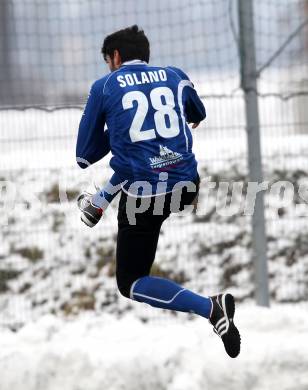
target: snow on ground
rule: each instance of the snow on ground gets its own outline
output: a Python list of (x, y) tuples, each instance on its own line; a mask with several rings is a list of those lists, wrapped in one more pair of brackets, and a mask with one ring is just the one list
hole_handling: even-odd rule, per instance
[(171, 321), (162, 324), (142, 323), (129, 314), (118, 321), (111, 315), (93, 316), (83, 316), (79, 320), (65, 321), (50, 315), (42, 318), (37, 323), (30, 323), (16, 333), (7, 330), (0, 333), (0, 368), (1, 390), (133, 390), (308, 390), (308, 324), (307, 307), (284, 305), (266, 309), (253, 306), (240, 306), (236, 313), (236, 320), (242, 336), (242, 350), (238, 359), (231, 359), (225, 353), (222, 344), (205, 319), (199, 318), (187, 322)]
[[(92, 185), (93, 181), (103, 184), (109, 177), (108, 158), (86, 170), (76, 167), (74, 154), (76, 133), (81, 110), (63, 110), (48, 114), (34, 109), (25, 112), (1, 112), (0, 125), (11, 130), (0, 134), (0, 152), (1, 180), (8, 179), (16, 187), (17, 201), (14, 208), (6, 208), (10, 213), (1, 213), (0, 254), (0, 325), (18, 327), (47, 313), (76, 314), (85, 310), (123, 315), (129, 310), (141, 318), (149, 318), (149, 311), (137, 310), (118, 296), (114, 275), (115, 239), (117, 230), (116, 221), (117, 200), (113, 202), (99, 225), (93, 229), (89, 229), (81, 224), (75, 200), (78, 193)], [(234, 208), (236, 213), (230, 216), (219, 213), (224, 207), (226, 198), (218, 194), (217, 187), (207, 197), (207, 177), (216, 182), (242, 182), (245, 188), (247, 180), (247, 155), (246, 135), (241, 119), (234, 116), (229, 128), (219, 128), (219, 121), (228, 122), (231, 116), (220, 117), (214, 114), (209, 115), (206, 125), (194, 131), (194, 148), (199, 164), (199, 169), (202, 180), (198, 208), (203, 212), (197, 215), (173, 216), (164, 224), (159, 242), (154, 272), (173, 279), (198, 292), (207, 294), (231, 289), (239, 300), (252, 300), (254, 288), (252, 271), (250, 217), (243, 215), (243, 200), (235, 196)], [(303, 301), (307, 299), (308, 284), (307, 203), (296, 194), (289, 204), (281, 205), (277, 196), (267, 194), (265, 200), (266, 208), (271, 299), (281, 302)], [(294, 184), (295, 191), (302, 182), (307, 184), (308, 136), (303, 134), (268, 134), (265, 127), (262, 142), (265, 179), (273, 183), (279, 180), (287, 180)], [(58, 197), (65, 191), (70, 195), (68, 203)], [(213, 113), (215, 105), (211, 99), (209, 112)], [(300, 208), (307, 212), (300, 217), (297, 212)], [(227, 201), (231, 201), (231, 192), (227, 197)], [(6, 226), (1, 224), (6, 217)]]

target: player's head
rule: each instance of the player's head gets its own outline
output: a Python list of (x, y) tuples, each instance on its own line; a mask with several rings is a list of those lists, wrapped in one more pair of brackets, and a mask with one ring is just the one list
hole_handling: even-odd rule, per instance
[(138, 59), (147, 62), (149, 62), (150, 51), (149, 42), (143, 30), (140, 30), (137, 25), (133, 25), (133, 26), (117, 31), (107, 36), (104, 41), (101, 51), (105, 60), (107, 63), (111, 71), (113, 71), (119, 68), (123, 62)]

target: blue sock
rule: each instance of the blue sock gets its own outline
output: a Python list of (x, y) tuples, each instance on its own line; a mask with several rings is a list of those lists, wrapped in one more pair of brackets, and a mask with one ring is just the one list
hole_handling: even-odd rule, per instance
[(203, 317), (209, 318), (212, 306), (210, 298), (198, 295), (167, 279), (157, 277), (145, 276), (134, 282), (131, 288), (131, 298), (140, 302), (143, 302), (155, 307), (177, 311), (195, 313)]

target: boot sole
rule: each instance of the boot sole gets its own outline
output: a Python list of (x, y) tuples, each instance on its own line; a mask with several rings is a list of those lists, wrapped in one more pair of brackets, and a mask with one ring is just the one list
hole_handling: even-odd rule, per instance
[(82, 222), (86, 224), (87, 226), (92, 228), (93, 227), (97, 224), (92, 222), (91, 223), (90, 219), (88, 219), (84, 213), (82, 215), (81, 213), (81, 218)]
[(240, 352), (241, 339), (240, 334), (233, 321), (234, 316), (235, 312), (235, 306), (234, 297), (230, 294), (224, 294), (222, 298), (222, 302), (224, 314), (228, 318), (229, 322), (229, 326), (228, 330), (226, 334), (222, 336), (222, 340), (224, 344), (226, 352), (230, 357), (234, 358), (238, 356)]

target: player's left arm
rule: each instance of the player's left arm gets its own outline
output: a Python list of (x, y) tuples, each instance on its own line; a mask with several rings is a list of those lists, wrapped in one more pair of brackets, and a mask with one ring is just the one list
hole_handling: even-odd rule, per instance
[(100, 89), (96, 83), (94, 83), (91, 89), (88, 99), (79, 127), (76, 149), (76, 157), (78, 165), (82, 168), (85, 168), (99, 160), (109, 153), (110, 149), (109, 136), (109, 130), (104, 131), (105, 117), (103, 110), (103, 98)]

